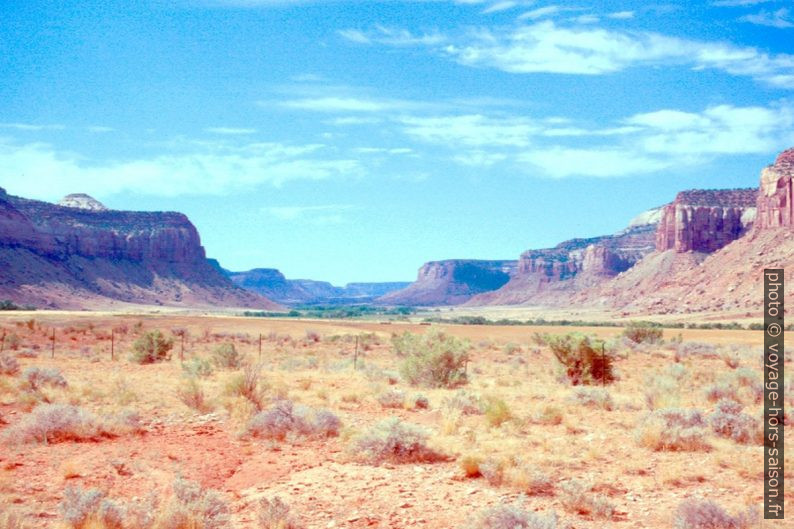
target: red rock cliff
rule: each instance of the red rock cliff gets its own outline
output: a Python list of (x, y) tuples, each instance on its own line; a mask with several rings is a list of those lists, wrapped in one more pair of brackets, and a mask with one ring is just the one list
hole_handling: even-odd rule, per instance
[(664, 207), (663, 214), (656, 233), (656, 251), (674, 250), (680, 253), (691, 251), (711, 253), (721, 248), (745, 234), (752, 224), (755, 212), (757, 189), (744, 189), (714, 190), (693, 190), (680, 192), (673, 202)]
[(757, 199), (757, 212), (756, 227), (760, 230), (779, 227), (794, 227), (794, 192), (792, 188), (792, 177), (794, 177), (794, 149), (789, 149), (779, 155), (774, 164), (762, 170), (761, 176), (760, 189)]

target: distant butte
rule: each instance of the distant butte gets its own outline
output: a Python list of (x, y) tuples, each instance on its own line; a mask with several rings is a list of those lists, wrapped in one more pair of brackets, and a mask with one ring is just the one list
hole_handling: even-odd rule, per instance
[(108, 208), (100, 202), (87, 194), (81, 193), (76, 193), (74, 194), (70, 194), (61, 199), (57, 204), (61, 206), (92, 211), (108, 211)]

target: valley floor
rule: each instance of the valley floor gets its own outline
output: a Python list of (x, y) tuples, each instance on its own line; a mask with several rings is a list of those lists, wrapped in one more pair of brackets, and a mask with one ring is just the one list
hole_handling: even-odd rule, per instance
[[(230, 528), (268, 527), (257, 520), (261, 498), (280, 497), (306, 528), (442, 528), (475, 527), (482, 510), (506, 502), (540, 514), (557, 513), (560, 527), (670, 528), (677, 508), (687, 498), (707, 498), (734, 514), (762, 503), (763, 450), (754, 433), (749, 441), (738, 442), (706, 429), (698, 447), (687, 450), (656, 450), (643, 425), (652, 408), (696, 408), (709, 417), (723, 392), (739, 402), (749, 416), (760, 418), (758, 391), (762, 370), (760, 331), (665, 330), (665, 343), (633, 346), (616, 340), (616, 381), (597, 391), (583, 392), (562, 381), (552, 353), (534, 334), (582, 331), (607, 339), (618, 337), (622, 328), (425, 325), (404, 323), (263, 319), (185, 314), (38, 313), (0, 315), (0, 334), (6, 337), (3, 354), (16, 358), (20, 369), (0, 376), (0, 526), (3, 512), (18, 512), (29, 527), (66, 527), (59, 506), (68, 487), (98, 489), (114, 500), (129, 502), (155, 491), (165, 505), (177, 476), (218, 491), (231, 508)], [(214, 366), (193, 378), (186, 376), (223, 343), (230, 343), (253, 364), (258, 364), (264, 410), (285, 399), (316, 409), (328, 409), (342, 421), (338, 437), (300, 436), (268, 439), (244, 434), (256, 407), (236, 390), (244, 369)], [(402, 360), (393, 353), (391, 336), (405, 332), (423, 333), (436, 328), (470, 342), (469, 383), (457, 389), (424, 388), (407, 385), (397, 374)], [(13, 434), (45, 403), (75, 405), (98, 417), (119, 417), (127, 410), (139, 413), (141, 429), (78, 441), (23, 443)], [(362, 461), (355, 449), (357, 438), (389, 416), (426, 429), (430, 448), (444, 456), (433, 462)], [(129, 360), (134, 341), (151, 329), (176, 336), (170, 361), (142, 366)], [(32, 388), (25, 374), (30, 367), (57, 368), (69, 385)], [(205, 400), (198, 410), (187, 406), (185, 397), (192, 381)], [(794, 478), (794, 458), (788, 455), (786, 478)], [(791, 523), (767, 521), (764, 527), (791, 527)], [(419, 394), (428, 400), (427, 408), (415, 406)], [(794, 497), (791, 487), (785, 497), (790, 508)], [(483, 404), (472, 411), (467, 403)]]

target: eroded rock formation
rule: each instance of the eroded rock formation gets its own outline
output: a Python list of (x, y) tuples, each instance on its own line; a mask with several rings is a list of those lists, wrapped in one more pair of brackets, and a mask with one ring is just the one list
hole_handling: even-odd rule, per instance
[(794, 192), (792, 188), (792, 177), (794, 177), (794, 149), (789, 149), (780, 154), (774, 164), (764, 169), (761, 174), (760, 191), (757, 198), (757, 217), (756, 224), (759, 229), (794, 226)]

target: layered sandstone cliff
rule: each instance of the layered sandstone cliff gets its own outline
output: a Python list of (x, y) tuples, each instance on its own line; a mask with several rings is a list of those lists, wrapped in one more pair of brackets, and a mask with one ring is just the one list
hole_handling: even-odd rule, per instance
[(451, 259), (453, 260), (434, 261), (426, 263), (419, 269), (416, 281), (406, 288), (388, 294), (379, 298), (377, 302), (392, 305), (430, 306), (437, 305), (453, 305), (462, 303), (479, 293), (495, 290), (506, 284), (516, 272), (517, 260), (473, 260)]
[(197, 231), (185, 215), (178, 213), (111, 211), (87, 195), (70, 195), (59, 205), (12, 196), (2, 190), (0, 197), (0, 297), (38, 306), (73, 308), (102, 305), (111, 302), (175, 305), (216, 305), (256, 307), (276, 307), (269, 300), (240, 289), (208, 262)]
[[(657, 236), (658, 250), (626, 272), (600, 287), (582, 293), (573, 301), (617, 308), (627, 313), (652, 314), (718, 312), (727, 319), (761, 315), (762, 303), (763, 268), (786, 268), (787, 295), (794, 295), (794, 217), (792, 213), (792, 180), (794, 176), (794, 149), (789, 149), (778, 156), (776, 162), (761, 172), (760, 189), (713, 191), (681, 194), (668, 208), (668, 224), (663, 223)], [(677, 214), (684, 207), (685, 213)]]
[(692, 190), (680, 192), (672, 203), (664, 206), (656, 237), (656, 251), (674, 250), (679, 253), (691, 251), (710, 253), (721, 248), (745, 234), (751, 226), (756, 215), (756, 199), (759, 191), (755, 188), (743, 189), (715, 190)]
[(654, 239), (659, 213), (658, 209), (649, 211), (634, 219), (627, 228), (614, 235), (583, 239), (572, 239), (549, 249), (529, 250), (521, 255), (516, 274), (502, 288), (476, 296), (469, 301), (468, 305), (512, 305), (521, 304), (544, 305), (557, 305), (566, 303), (574, 293), (605, 281), (626, 270), (654, 250)]

